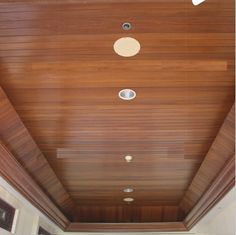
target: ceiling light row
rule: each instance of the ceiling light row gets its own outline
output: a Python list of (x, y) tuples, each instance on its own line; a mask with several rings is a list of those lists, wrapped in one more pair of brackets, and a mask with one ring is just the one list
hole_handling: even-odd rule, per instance
[[(130, 57), (134, 56), (138, 54), (141, 48), (139, 41), (133, 38), (129, 37), (124, 37), (119, 39), (114, 43), (113, 47), (115, 52), (119, 55), (123, 57)], [(130, 89), (124, 89), (119, 92), (119, 98), (123, 99), (124, 100), (131, 100), (135, 98), (136, 97), (136, 93), (134, 90)], [(123, 23), (122, 28), (127, 31), (131, 29), (132, 27), (131, 23), (125, 22), (127, 23)], [(192, 0), (193, 5), (197, 6), (204, 2), (206, 0)], [(129, 155), (128, 155), (124, 157), (127, 163), (128, 161), (128, 163), (132, 161), (133, 157)], [(134, 199), (130, 197), (129, 197), (122, 199), (126, 202), (129, 203), (134, 201)], [(133, 192), (133, 188), (125, 188), (122, 192), (129, 193)]]
[[(127, 197), (122, 200), (125, 202), (130, 203), (134, 201), (134, 198), (128, 197)], [(127, 163), (131, 162), (133, 159), (134, 158), (130, 155), (126, 155), (128, 156), (125, 156), (125, 159)], [(132, 193), (134, 190), (131, 188), (126, 188), (122, 190), (124, 191), (122, 192), (127, 193)]]
[[(130, 197), (126, 197), (122, 200), (125, 202), (130, 203), (134, 201), (134, 198)], [(126, 188), (122, 191), (125, 193), (132, 193), (134, 190), (131, 188)]]
[[(123, 57), (129, 57), (134, 56), (138, 54), (141, 48), (140, 44), (136, 39), (129, 37), (124, 37), (119, 39), (114, 43), (113, 47), (115, 52), (119, 55)], [(136, 97), (136, 93), (134, 90), (130, 89), (124, 89), (120, 91), (118, 95), (122, 100), (126, 100), (126, 101), (134, 99)], [(127, 22), (122, 25), (123, 30), (127, 31), (131, 29), (132, 27), (130, 23)], [(127, 197), (123, 198), (123, 202), (130, 203), (134, 201), (134, 198), (130, 197)], [(130, 155), (126, 155), (124, 158), (127, 163), (130, 163), (133, 159), (134, 158)], [(134, 190), (131, 188), (126, 188), (122, 190), (125, 193), (132, 193)]]

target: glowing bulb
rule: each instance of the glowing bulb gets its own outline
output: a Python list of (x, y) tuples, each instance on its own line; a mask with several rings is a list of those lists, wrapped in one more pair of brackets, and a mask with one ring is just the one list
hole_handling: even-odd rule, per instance
[(127, 162), (131, 162), (133, 158), (132, 156), (128, 155), (126, 157), (125, 155), (125, 159)]
[(129, 203), (134, 201), (134, 199), (132, 198), (125, 198), (123, 199), (124, 201)]

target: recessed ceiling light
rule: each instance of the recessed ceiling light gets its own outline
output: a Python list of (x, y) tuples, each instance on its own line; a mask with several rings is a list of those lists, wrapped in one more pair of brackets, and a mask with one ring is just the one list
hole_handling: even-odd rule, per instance
[(130, 89), (124, 89), (119, 92), (119, 97), (124, 100), (131, 100), (135, 98), (136, 96), (136, 92), (134, 90)]
[(113, 46), (115, 52), (119, 55), (123, 57), (131, 57), (137, 55), (139, 52), (141, 47), (139, 42), (135, 39), (130, 37), (122, 37), (115, 42)]
[(197, 6), (198, 5), (199, 5), (205, 1), (206, 0), (192, 0), (193, 5)]
[(133, 202), (135, 200), (132, 198), (124, 198), (123, 200), (126, 202)]
[(128, 155), (126, 157), (125, 155), (125, 159), (127, 162), (131, 162), (133, 158), (132, 156)]
[(130, 30), (132, 26), (131, 25), (129, 22), (126, 22), (122, 24), (122, 25), (123, 30), (127, 30), (126, 31)]
[(134, 191), (132, 188), (125, 188), (123, 191), (123, 192), (128, 193), (130, 193)]

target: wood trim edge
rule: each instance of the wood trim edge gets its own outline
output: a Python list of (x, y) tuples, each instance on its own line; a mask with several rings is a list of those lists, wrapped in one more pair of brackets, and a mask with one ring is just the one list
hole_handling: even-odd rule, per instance
[(161, 222), (159, 223), (71, 223), (66, 230), (66, 232), (178, 232), (187, 231), (187, 229), (183, 222)]
[(186, 217), (183, 222), (188, 230), (190, 230), (196, 223), (200, 221), (200, 219), (204, 217), (204, 215), (218, 203), (234, 186), (235, 184), (235, 157), (232, 157), (227, 163), (208, 189), (207, 190)]
[(48, 217), (57, 225), (64, 231), (70, 222), (43, 191), (26, 171), (8, 150), (4, 144), (0, 140), (0, 175), (5, 179), (20, 193), (44, 214)]

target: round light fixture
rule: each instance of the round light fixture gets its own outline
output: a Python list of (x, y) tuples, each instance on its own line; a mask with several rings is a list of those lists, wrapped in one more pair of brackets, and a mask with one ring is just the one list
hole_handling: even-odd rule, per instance
[(127, 162), (131, 162), (133, 158), (132, 156), (128, 155), (126, 157), (125, 155), (125, 159)]
[(128, 193), (130, 193), (134, 191), (132, 188), (125, 188), (123, 191), (123, 192)]
[(120, 91), (119, 94), (119, 98), (123, 99), (124, 100), (131, 100), (135, 98), (136, 96), (136, 92), (134, 90), (130, 89), (124, 89)]
[(133, 202), (135, 200), (132, 198), (125, 198), (123, 199), (124, 201), (130, 203), (128, 202)]
[(136, 39), (129, 37), (122, 37), (115, 42), (113, 46), (115, 52), (119, 55), (123, 57), (130, 57), (134, 56), (138, 54), (141, 48), (140, 44)]
[(132, 27), (130, 23), (128, 22), (126, 22), (122, 24), (122, 26), (123, 30), (127, 31), (131, 29)]

